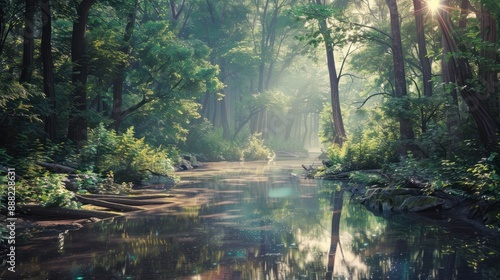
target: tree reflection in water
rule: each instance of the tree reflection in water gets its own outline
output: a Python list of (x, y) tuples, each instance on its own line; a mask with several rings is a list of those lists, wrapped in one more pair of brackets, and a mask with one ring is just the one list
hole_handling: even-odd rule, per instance
[(419, 223), (403, 215), (396, 215), (388, 219), (374, 215), (357, 202), (348, 200), (341, 183), (298, 179), (289, 175), (291, 170), (264, 165), (263, 169), (233, 174), (194, 178), (195, 183), (179, 187), (176, 192), (190, 197), (188, 205), (153, 210), (94, 224), (52, 240), (34, 239), (18, 246), (19, 273), (7, 279), (229, 279), (455, 279), (494, 279), (499, 275), (497, 250), (487, 239), (479, 238), (470, 232), (446, 229), (426, 222)]

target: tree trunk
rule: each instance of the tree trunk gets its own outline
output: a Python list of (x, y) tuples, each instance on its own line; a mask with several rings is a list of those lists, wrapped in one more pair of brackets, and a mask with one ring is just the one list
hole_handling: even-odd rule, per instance
[(327, 46), (326, 47), (327, 61), (329, 73), (330, 84), (331, 102), (334, 130), (336, 133), (334, 142), (341, 147), (345, 141), (346, 135), (341, 112), (339, 93), (339, 79), (336, 71), (334, 55), (333, 46)]
[(87, 97), (86, 88), (88, 72), (88, 62), (85, 56), (85, 34), (89, 11), (96, 0), (82, 0), (77, 8), (77, 17), (73, 24), (73, 28), (71, 44), (71, 56), (73, 67), (72, 81), (74, 88), (74, 92), (73, 97), (74, 107), (71, 114), (68, 126), (68, 139), (78, 146), (82, 146), (87, 141), (87, 119), (85, 115), (86, 111), (86, 101)]
[[(330, 30), (328, 29), (326, 19), (320, 21), (320, 31), (324, 39), (328, 70), (329, 72), (329, 79), (330, 87), (331, 103), (333, 122), (333, 130), (335, 133), (334, 143), (341, 147), (345, 141), (346, 135), (341, 112), (339, 93), (339, 79), (335, 65), (334, 48), (330, 34)], [(316, 0), (317, 4), (324, 5), (320, 0)]]
[[(452, 61), (448, 59), (452, 52), (450, 48), (449, 44), (446, 43), (446, 39), (443, 34), (442, 39), (443, 52), (441, 58), (441, 63), (443, 84), (445, 85), (445, 90), (449, 90), (451, 98), (451, 103), (447, 110), (446, 115), (447, 129), (451, 139), (454, 144), (459, 143), (463, 137), (459, 133), (459, 128), (462, 124), (458, 100), (458, 92), (455, 86), (456, 82), (455, 77), (457, 76), (452, 72), (453, 70)], [(444, 26), (451, 25), (451, 19), (449, 14), (442, 9), (441, 9), (438, 16), (440, 21), (443, 21)], [(448, 0), (442, 4), (445, 5), (449, 5), (449, 0)]]
[(175, 20), (177, 20), (179, 17), (185, 5), (186, 0), (182, 0), (182, 2), (179, 8), (176, 8), (176, 6), (174, 0), (169, 0), (170, 4), (172, 18)]
[(334, 191), (332, 195), (333, 212), (332, 216), (331, 237), (330, 246), (328, 257), (327, 270), (325, 279), (333, 280), (335, 259), (336, 255), (337, 248), (340, 243), (340, 221), (342, 212), (343, 202), (343, 191)]
[(4, 9), (6, 8), (7, 4), (7, 2), (6, 1), (2, 1), (0, 7), (0, 56), (2, 55), (3, 51), (4, 39), (4, 35), (6, 32), (5, 13)]
[[(288, 115), (286, 119), (285, 129), (284, 140), (285, 141), (289, 141), (291, 135), (292, 129), (294, 125), (296, 117), (295, 115)], [(293, 110), (292, 111), (293, 113)]]
[(51, 45), (51, 31), (52, 33), (51, 24), (51, 17), (50, 0), (41, 0), (40, 5), (42, 16), (42, 30), (41, 51), (41, 55), (43, 66), (43, 89), (48, 102), (49, 111), (48, 115), (44, 117), (45, 133), (47, 138), (54, 142), (56, 141), (56, 122), (57, 120), (55, 111), (56, 109), (56, 97), (54, 81), (53, 64)]
[(74, 174), (75, 174), (79, 171), (78, 170), (71, 167), (66, 166), (59, 164), (54, 163), (50, 163), (38, 161), (36, 164), (47, 169), (48, 170), (55, 173)]
[(405, 115), (409, 110), (410, 107), (407, 98), (406, 80), (404, 62), (400, 28), (400, 19), (396, 0), (386, 0), (389, 9), (391, 26), (393, 59), (394, 69), (395, 96), (403, 101), (400, 110), (399, 116), (400, 130), (400, 137), (401, 143), (399, 153), (404, 156), (408, 150), (410, 150), (411, 143), (410, 142), (414, 140), (413, 126), (410, 119)]
[(474, 86), (469, 84), (469, 81), (473, 79), (472, 71), (468, 62), (465, 58), (454, 55), (460, 52), (457, 45), (456, 35), (453, 34), (454, 31), (446, 11), (440, 11), (439, 23), (443, 38), (444, 48), (450, 51), (449, 61), (447, 70), (450, 72), (447, 74), (460, 90), (459, 91), (468, 108), (469, 112), (472, 116), (477, 126), (480, 139), (486, 148), (491, 150), (498, 147), (498, 140), (497, 135), (499, 131), (499, 126), (491, 115), (488, 109), (487, 98), (476, 91)]
[[(230, 103), (229, 94), (230, 90), (226, 86), (223, 90), (223, 96), (221, 100), (216, 103), (219, 108), (220, 114), (220, 124), (223, 129), (223, 139), (230, 139), (231, 136), (229, 124), (229, 113)], [(226, 84), (226, 78), (228, 75), (227, 70), (227, 64), (224, 58), (218, 63), (221, 67), (221, 72), (222, 74), (220, 79), (223, 84)]]
[(423, 9), (422, 0), (413, 0), (415, 20), (417, 37), (418, 49), (418, 54), (420, 62), (422, 68), (423, 90), (424, 96), (428, 97), (432, 96), (433, 90), (431, 66), (430, 59), (426, 56), (428, 56), (425, 37), (425, 25)]
[[(114, 122), (114, 128), (117, 132), (122, 122), (122, 114), (123, 92), (123, 87), (125, 71), (125, 63), (121, 63), (119, 67), (117, 76), (113, 81), (113, 103), (112, 114), (111, 116)], [(135, 24), (137, 8), (138, 4), (138, 0), (135, 0), (133, 10), (129, 13), (123, 41), (123, 46), (120, 51), (128, 55), (130, 49), (129, 43), (132, 36)]]
[(33, 0), (25, 0), (24, 24), (23, 37), (23, 59), (21, 72), (20, 77), (20, 82), (30, 83), (32, 78), (33, 69), (34, 53), (34, 17), (36, 6), (37, 1)]
[[(489, 98), (489, 108), (495, 117), (500, 116), (499, 99), (497, 94), (498, 90), (498, 71), (493, 69), (487, 65), (497, 63), (498, 63), (498, 56), (494, 49), (488, 46), (486, 46), (484, 50), (481, 51), (481, 55), (484, 59), (484, 62), (479, 65), (479, 73), (481, 81), (486, 89), (486, 93)], [(486, 11), (484, 5), (481, 9), (480, 17), (481, 23), (481, 38), (483, 42), (494, 44), (497, 40), (497, 34), (496, 21), (489, 11)]]
[(228, 109), (227, 108), (229, 107), (228, 102), (229, 104), (228, 97), (224, 96), (222, 100), (220, 100), (220, 119), (221, 125), (223, 129), (223, 138), (225, 139), (229, 139), (231, 135), (229, 127)]

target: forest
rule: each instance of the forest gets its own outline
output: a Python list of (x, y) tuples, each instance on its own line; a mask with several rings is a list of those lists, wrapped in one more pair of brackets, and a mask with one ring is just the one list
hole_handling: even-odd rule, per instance
[(0, 0), (0, 181), (5, 186), (15, 168), (17, 202), (35, 202), (45, 206), (80, 207), (75, 195), (83, 193), (122, 193), (155, 174), (176, 181), (175, 169), (179, 162), (194, 156), (200, 161), (270, 160), (280, 154), (306, 153), (309, 148), (323, 148), (328, 158), (328, 167), (318, 171), (326, 175), (351, 170), (382, 169), (394, 185), (417, 184), (430, 192), (440, 190), (469, 197), (485, 203), (491, 227), (500, 229), (499, 123), (500, 113), (498, 24), (500, 20), (500, 2), (492, 0), (209, 0)]

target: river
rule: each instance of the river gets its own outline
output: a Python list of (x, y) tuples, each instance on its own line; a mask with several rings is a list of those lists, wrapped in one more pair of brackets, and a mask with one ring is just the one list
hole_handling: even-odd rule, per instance
[(62, 233), (56, 238), (34, 236), (18, 245), (17, 250), (16, 274), (3, 273), (1, 279), (196, 279), (406, 279), (500, 279), (500, 251), (496, 241), (480, 236), (466, 226), (447, 220), (436, 220), (405, 214), (396, 214), (389, 217), (375, 216), (351, 197), (344, 182), (300, 179), (301, 163), (312, 164), (310, 160), (237, 163), (214, 163), (202, 169), (181, 173), (184, 184), (167, 191), (173, 194), (188, 197), (188, 203), (178, 206), (168, 206), (89, 224), (78, 230)]

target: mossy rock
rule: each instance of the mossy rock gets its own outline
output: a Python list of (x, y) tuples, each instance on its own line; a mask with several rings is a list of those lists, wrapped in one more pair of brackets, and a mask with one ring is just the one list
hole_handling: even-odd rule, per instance
[(372, 188), (367, 190), (361, 201), (367, 208), (377, 211), (385, 212), (394, 211), (405, 211), (416, 212), (425, 210), (443, 205), (446, 201), (440, 198), (425, 196), (422, 195), (420, 190), (411, 188), (400, 188), (396, 189), (392, 188)]
[(430, 196), (425, 196), (421, 195), (419, 196), (411, 196), (407, 197), (404, 201), (397, 209), (401, 211), (418, 212), (433, 209), (440, 207), (447, 202), (443, 199), (439, 198)]

